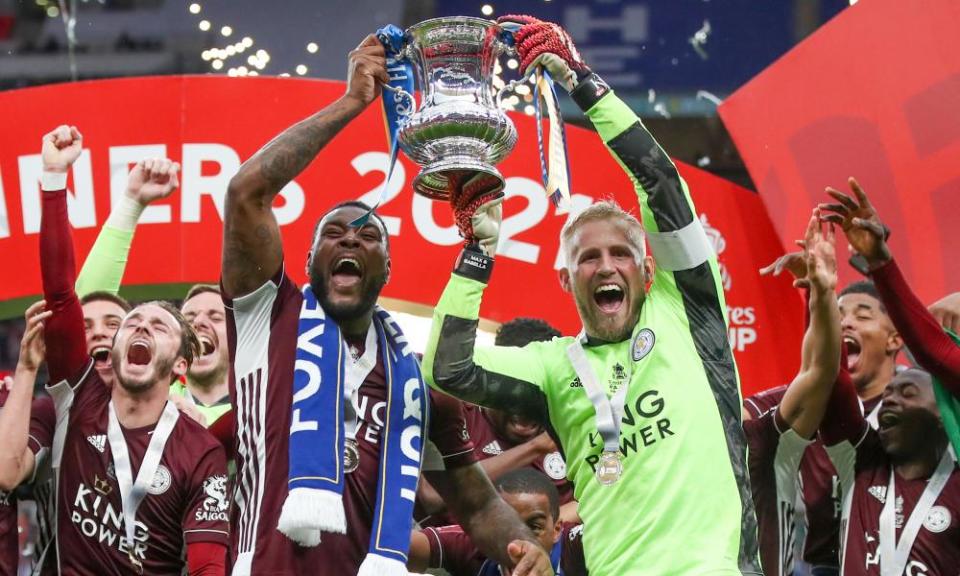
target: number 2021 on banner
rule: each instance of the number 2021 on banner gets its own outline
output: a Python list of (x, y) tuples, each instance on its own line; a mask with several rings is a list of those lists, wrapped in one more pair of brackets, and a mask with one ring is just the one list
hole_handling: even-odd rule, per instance
[[(522, 211), (504, 218), (501, 228), (497, 255), (537, 265), (542, 247), (534, 243), (515, 239), (516, 236), (539, 225), (552, 206), (540, 182), (524, 177), (507, 177), (505, 191), (507, 201), (514, 197), (523, 197), (528, 202)], [(462, 241), (455, 226), (441, 226), (434, 220), (432, 200), (417, 194), (412, 194), (412, 214), (414, 226), (419, 234), (429, 242), (443, 246), (452, 246)], [(372, 172), (381, 172), (385, 180), (389, 167), (389, 153), (371, 151), (359, 154), (350, 163), (359, 175), (364, 176)], [(379, 206), (385, 206), (398, 197), (407, 182), (406, 168), (398, 161)], [(568, 218), (573, 217), (593, 203), (593, 198), (582, 194), (573, 194)], [(371, 205), (375, 204), (380, 198), (384, 184), (382, 180), (377, 186), (362, 195), (359, 200)], [(402, 218), (396, 216), (382, 215), (390, 235), (400, 235)], [(564, 259), (559, 250), (559, 237), (553, 247), (556, 251), (554, 269), (560, 269), (564, 264)]]

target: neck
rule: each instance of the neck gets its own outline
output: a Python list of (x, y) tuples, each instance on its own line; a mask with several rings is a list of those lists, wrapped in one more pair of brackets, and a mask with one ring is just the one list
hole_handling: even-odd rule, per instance
[(217, 403), (228, 394), (228, 384), (225, 370), (218, 370), (201, 377), (193, 377), (188, 375), (186, 387), (197, 401), (206, 406), (210, 406)]
[(166, 404), (168, 393), (168, 387), (158, 383), (142, 391), (129, 391), (118, 383), (113, 386), (111, 396), (120, 424), (126, 428), (138, 428), (148, 426), (158, 422)]
[(342, 333), (346, 337), (365, 337), (372, 322), (373, 309), (372, 309), (353, 318), (338, 320), (338, 324)]
[(865, 401), (873, 399), (881, 395), (895, 373), (895, 363), (887, 366), (886, 363), (881, 369), (877, 371), (875, 376), (868, 381), (857, 386), (857, 393), (860, 398)]
[(894, 466), (898, 474), (905, 479), (910, 480), (930, 478), (934, 472), (947, 448), (946, 443), (946, 438), (942, 435), (934, 442), (927, 444), (915, 453), (894, 461)]

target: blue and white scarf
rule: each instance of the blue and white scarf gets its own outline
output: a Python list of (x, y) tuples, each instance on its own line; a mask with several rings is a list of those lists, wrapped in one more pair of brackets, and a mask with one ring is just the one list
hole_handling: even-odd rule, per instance
[[(344, 486), (343, 460), (345, 439), (344, 415), (352, 401), (344, 383), (348, 364), (352, 359), (336, 322), (327, 317), (308, 284), (303, 290), (304, 298), (299, 317), (289, 450), (289, 490), (277, 528), (302, 546), (319, 545), (321, 532), (346, 533), (347, 527), (342, 499)], [(386, 418), (382, 433), (376, 504), (368, 553), (359, 570), (359, 576), (387, 576), (405, 574), (416, 491), (421, 465), (428, 413), (428, 392), (421, 376), (418, 362), (399, 328), (387, 312), (377, 306), (373, 320), (386, 374), (387, 399)]]

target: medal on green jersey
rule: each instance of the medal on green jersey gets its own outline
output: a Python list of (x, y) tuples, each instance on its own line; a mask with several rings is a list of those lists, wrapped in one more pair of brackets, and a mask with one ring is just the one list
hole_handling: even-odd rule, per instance
[(582, 343), (587, 338), (582, 334), (567, 349), (567, 355), (589, 399), (594, 406), (596, 426), (605, 446), (596, 467), (596, 476), (599, 483), (606, 486), (614, 484), (619, 480), (623, 472), (619, 443), (621, 425), (628, 387), (629, 379), (617, 388), (612, 397), (608, 397), (602, 388), (586, 356)]

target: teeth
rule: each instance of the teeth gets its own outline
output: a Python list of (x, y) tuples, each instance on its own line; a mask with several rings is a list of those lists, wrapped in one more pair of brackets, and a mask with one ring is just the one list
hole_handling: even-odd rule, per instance
[(852, 344), (856, 344), (855, 340), (849, 337), (844, 337), (843, 340), (844, 343), (848, 345)]
[(622, 290), (619, 286), (612, 284), (606, 284), (600, 286), (595, 290), (595, 294), (598, 294), (608, 292), (622, 292)]
[(339, 259), (336, 265), (338, 267), (345, 263), (350, 263), (359, 269), (360, 267), (359, 261), (353, 258), (349, 257)]
[(215, 347), (212, 340), (205, 336), (199, 336), (198, 338), (201, 345), (201, 349), (202, 355), (206, 355), (214, 351)]

